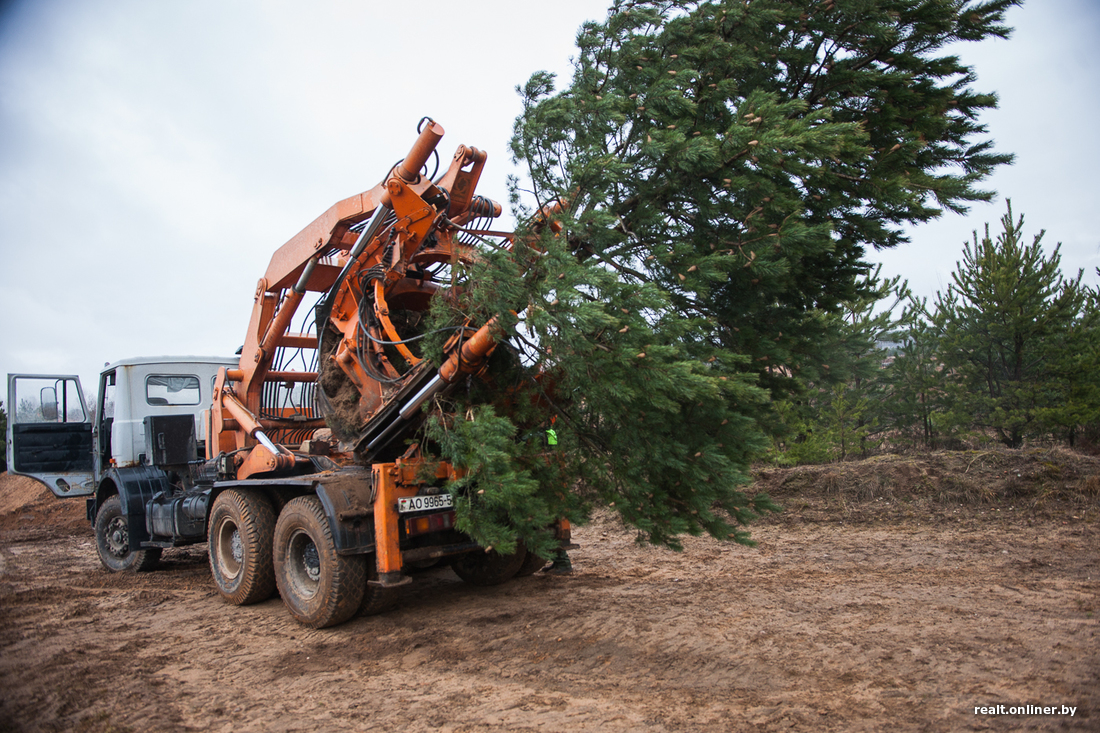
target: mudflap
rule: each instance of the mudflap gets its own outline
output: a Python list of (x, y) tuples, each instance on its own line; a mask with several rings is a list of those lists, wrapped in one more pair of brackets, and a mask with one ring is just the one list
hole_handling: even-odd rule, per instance
[[(110, 470), (101, 485), (110, 479), (117, 487), (122, 509), (126, 516), (131, 546), (139, 547), (153, 539), (147, 527), (146, 506), (156, 494), (169, 491), (171, 487), (165, 472), (153, 466), (140, 465), (132, 467)], [(101, 504), (106, 498), (97, 494), (97, 502)]]
[(315, 486), (316, 493), (329, 520), (337, 552), (344, 555), (372, 553), (375, 548), (373, 509), (373, 492), (370, 470), (361, 468), (345, 468), (332, 475), (320, 477)]

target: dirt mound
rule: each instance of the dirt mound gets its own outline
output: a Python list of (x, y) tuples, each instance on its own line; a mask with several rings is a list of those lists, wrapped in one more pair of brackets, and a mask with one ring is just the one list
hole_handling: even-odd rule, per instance
[(1058, 447), (1015, 450), (997, 448), (979, 451), (942, 451), (913, 455), (883, 455), (859, 461), (791, 468), (762, 468), (755, 472), (755, 483), (747, 490), (766, 492), (786, 508), (779, 521), (789, 521), (795, 517), (811, 521), (880, 520), (921, 517), (934, 518), (985, 515), (1019, 516), (1048, 518), (1065, 515), (1071, 518), (1100, 517), (1100, 458)]
[(82, 498), (58, 498), (44, 485), (28, 477), (14, 475), (0, 472), (0, 533), (7, 535), (14, 532), (23, 534), (44, 531), (82, 532), (90, 531), (90, 525), (86, 517), (86, 505)]

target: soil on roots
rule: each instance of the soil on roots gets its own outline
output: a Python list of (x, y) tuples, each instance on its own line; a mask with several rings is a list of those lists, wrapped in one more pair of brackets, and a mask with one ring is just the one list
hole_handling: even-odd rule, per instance
[(362, 430), (364, 421), (360, 415), (359, 404), (360, 395), (355, 386), (339, 366), (330, 357), (340, 340), (340, 336), (330, 329), (326, 331), (319, 360), (320, 368), (318, 381), (323, 397), (322, 406), (326, 423), (336, 436), (343, 440), (352, 440)]

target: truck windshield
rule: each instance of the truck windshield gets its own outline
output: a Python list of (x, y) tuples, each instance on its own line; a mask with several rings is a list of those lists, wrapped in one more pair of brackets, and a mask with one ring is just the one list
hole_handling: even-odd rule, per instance
[(165, 375), (152, 375), (146, 378), (146, 398), (148, 404), (161, 406), (190, 405), (197, 405), (200, 401), (200, 380), (195, 376)]

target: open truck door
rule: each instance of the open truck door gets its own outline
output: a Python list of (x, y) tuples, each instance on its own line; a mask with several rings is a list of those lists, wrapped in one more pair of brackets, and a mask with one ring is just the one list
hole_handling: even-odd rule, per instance
[(94, 493), (93, 446), (93, 423), (77, 375), (8, 374), (8, 413), (6, 442), (8, 472), (31, 477), (43, 483), (58, 497), (84, 496)]

